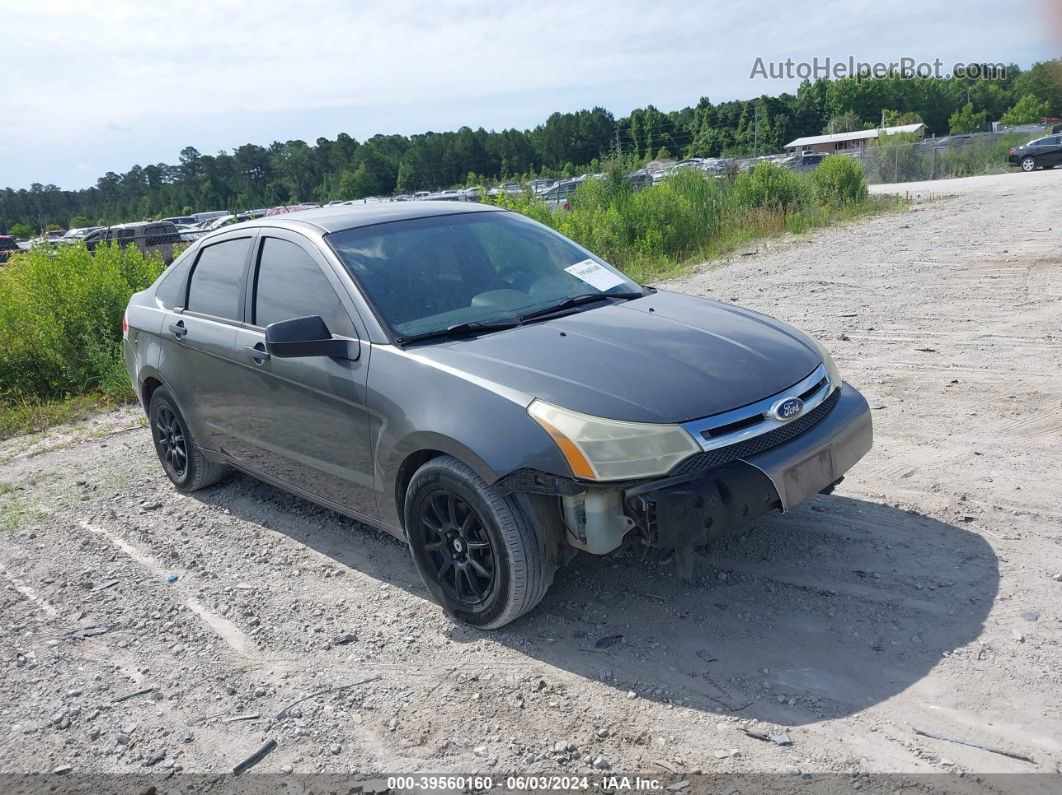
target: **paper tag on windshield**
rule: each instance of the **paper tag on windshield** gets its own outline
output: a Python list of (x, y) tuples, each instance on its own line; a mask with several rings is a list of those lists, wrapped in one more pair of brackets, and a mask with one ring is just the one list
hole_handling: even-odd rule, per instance
[(623, 283), (624, 279), (591, 259), (587, 259), (567, 267), (565, 271), (585, 282), (598, 290), (605, 291)]

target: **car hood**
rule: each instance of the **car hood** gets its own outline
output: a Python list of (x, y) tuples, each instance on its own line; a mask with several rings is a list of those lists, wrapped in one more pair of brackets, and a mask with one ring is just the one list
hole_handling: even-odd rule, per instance
[(804, 334), (785, 324), (750, 311), (706, 299), (660, 291), (643, 298), (602, 307), (477, 338), (417, 347), (416, 358), (505, 391), (596, 416), (639, 422), (683, 422), (737, 408), (776, 394), (803, 379), (822, 362), (817, 348)]

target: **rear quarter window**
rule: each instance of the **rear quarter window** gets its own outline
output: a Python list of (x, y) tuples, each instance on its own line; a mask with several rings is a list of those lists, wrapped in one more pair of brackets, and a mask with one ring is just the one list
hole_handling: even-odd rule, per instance
[(185, 307), (187, 296), (187, 287), (188, 275), (195, 258), (194, 253), (177, 260), (162, 278), (155, 292), (156, 301), (165, 309), (173, 309), (179, 307)]

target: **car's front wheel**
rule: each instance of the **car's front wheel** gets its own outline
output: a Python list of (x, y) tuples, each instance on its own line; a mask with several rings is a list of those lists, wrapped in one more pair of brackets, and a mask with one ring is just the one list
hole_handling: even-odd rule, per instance
[(1025, 172), (1031, 172), (1036, 170), (1037, 166), (1037, 162), (1035, 158), (1031, 156), (1026, 156), (1021, 161), (1021, 169)]
[(407, 489), (404, 515), (406, 532), (414, 563), (433, 596), (453, 618), (483, 629), (496, 629), (513, 621), (537, 605), (552, 582), (553, 568), (539, 534), (509, 502), (464, 463), (446, 455), (430, 460), (415, 473)]
[(213, 462), (205, 458), (188, 429), (187, 424), (168, 391), (162, 386), (153, 391), (149, 405), (148, 415), (156, 452), (166, 474), (179, 490), (189, 492), (214, 484), (223, 478), (231, 470), (227, 466)]

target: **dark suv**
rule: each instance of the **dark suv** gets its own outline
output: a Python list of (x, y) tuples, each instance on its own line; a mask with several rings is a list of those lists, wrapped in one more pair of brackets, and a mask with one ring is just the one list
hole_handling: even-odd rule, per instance
[(324, 208), (233, 225), (196, 241), (149, 289), (133, 296), (126, 312), (125, 359), (135, 390), (147, 411), (161, 466), (179, 489), (189, 491), (215, 483), (231, 466), (405, 539), (428, 588), (450, 615), (485, 629), (503, 626), (539, 603), (555, 573), (577, 550), (603, 555), (628, 542), (675, 550), (682, 573), (690, 575), (690, 552), (773, 509), (787, 510), (833, 485), (870, 449), (872, 434), (868, 404), (840, 375), (826, 350), (791, 326), (731, 305), (641, 286), (577, 244), (520, 214), (477, 204), (405, 202)]
[(12, 254), (21, 250), (13, 236), (5, 235), (0, 235), (0, 264), (6, 263)]

